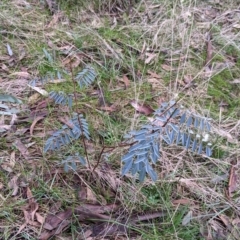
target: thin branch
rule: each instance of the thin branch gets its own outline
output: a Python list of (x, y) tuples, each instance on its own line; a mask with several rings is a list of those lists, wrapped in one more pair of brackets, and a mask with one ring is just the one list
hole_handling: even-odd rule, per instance
[(99, 165), (103, 154), (104, 152), (105, 146), (103, 146), (98, 158), (98, 160), (96, 164), (93, 168), (92, 172), (94, 172)]

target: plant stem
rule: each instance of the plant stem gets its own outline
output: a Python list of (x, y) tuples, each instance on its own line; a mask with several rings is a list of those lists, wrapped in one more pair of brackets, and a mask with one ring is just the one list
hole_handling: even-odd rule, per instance
[[(79, 125), (82, 132), (83, 134), (84, 130), (79, 116), (80, 113), (77, 107), (77, 101), (76, 86), (76, 82), (74, 80), (73, 71), (71, 63), (70, 62), (71, 75), (72, 83), (73, 81), (74, 90), (73, 95), (74, 93), (74, 101), (76, 105), (76, 109), (75, 109), (77, 113)], [(91, 171), (90, 161), (89, 161), (87, 149), (85, 139), (83, 135), (82, 138), (86, 159), (88, 166), (90, 169)]]

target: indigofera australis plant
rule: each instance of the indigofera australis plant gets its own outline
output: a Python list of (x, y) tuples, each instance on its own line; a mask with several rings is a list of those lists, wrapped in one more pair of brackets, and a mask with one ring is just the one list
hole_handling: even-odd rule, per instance
[[(129, 146), (128, 152), (121, 158), (123, 165), (121, 175), (123, 176), (129, 173), (132, 175), (138, 174), (141, 183), (148, 174), (154, 182), (157, 180), (157, 174), (153, 167), (161, 158), (161, 150), (164, 145), (179, 145), (192, 152), (198, 154), (204, 154), (209, 158), (212, 153), (212, 147), (209, 139), (211, 130), (210, 119), (199, 115), (194, 114), (187, 110), (185, 110), (179, 105), (180, 99), (162, 103), (160, 107), (153, 113), (153, 121), (144, 125), (138, 130), (131, 131), (123, 137), (126, 139), (125, 144), (119, 144), (117, 147)], [(69, 156), (62, 162), (66, 171), (70, 169), (76, 170), (76, 159), (83, 165), (87, 164), (91, 168), (86, 149), (85, 138), (90, 140), (90, 135), (87, 122), (83, 115), (72, 111), (72, 116), (68, 123), (63, 125), (60, 129), (52, 134), (45, 143), (44, 152), (59, 150), (61, 148), (82, 137), (85, 152), (85, 156), (79, 155), (78, 151), (74, 156)], [(76, 83), (81, 88), (91, 85), (94, 81), (97, 75), (92, 66), (86, 66), (82, 71), (78, 73), (76, 77), (71, 76), (74, 83), (74, 91), (76, 91)], [(52, 91), (48, 96), (53, 99), (56, 104), (67, 105), (71, 108), (73, 107), (73, 101), (77, 101), (76, 92), (72, 94), (68, 95), (63, 92), (58, 92)], [(105, 147), (104, 146), (99, 158), (103, 156)], [(37, 81), (31, 81), (30, 84), (35, 85)], [(99, 159), (97, 165), (100, 163)], [(96, 165), (93, 170), (97, 167)]]

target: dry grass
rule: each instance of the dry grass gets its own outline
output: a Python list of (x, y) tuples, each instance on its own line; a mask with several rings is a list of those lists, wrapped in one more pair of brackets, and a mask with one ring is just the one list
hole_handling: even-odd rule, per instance
[[(153, 1), (141, 0), (131, 6), (121, 5), (118, 1), (112, 6), (105, 0), (100, 7), (97, 0), (88, 5), (72, 7), (70, 2), (61, 3), (62, 10), (51, 15), (46, 6), (39, 1), (14, 0), (0, 2), (0, 30), (1, 34), (0, 61), (1, 74), (0, 79), (0, 92), (14, 95), (23, 100), (25, 112), (13, 128), (0, 138), (0, 162), (1, 166), (0, 181), (0, 232), (5, 239), (49, 239), (51, 235), (44, 224), (47, 216), (53, 218), (61, 212), (66, 219), (57, 226), (60, 232), (51, 234), (57, 239), (127, 239), (126, 235), (133, 239), (240, 239), (240, 216), (239, 173), (240, 153), (239, 147), (240, 133), (240, 87), (236, 80), (240, 75), (239, 7), (235, 1), (220, 2), (190, 1)], [(177, 97), (181, 98), (180, 104), (191, 111), (212, 118), (213, 136), (215, 148), (212, 158), (194, 155), (176, 146), (163, 147), (162, 156), (156, 169), (160, 178), (154, 184), (148, 179), (141, 185), (130, 176), (124, 178), (120, 177), (120, 157), (127, 148), (110, 148), (108, 161), (102, 161), (94, 172), (79, 166), (78, 170), (67, 174), (59, 163), (66, 155), (83, 150), (77, 142), (61, 152), (46, 155), (42, 155), (42, 147), (49, 131), (58, 129), (60, 125), (58, 119), (62, 113), (51, 105), (42, 110), (48, 110), (48, 114), (44, 121), (36, 122), (32, 136), (29, 132), (33, 119), (25, 119), (30, 115), (34, 116), (34, 111), (40, 100), (30, 106), (27, 99), (34, 94), (27, 85), (28, 80), (66, 69), (69, 70), (69, 58), (76, 72), (90, 62), (98, 72), (97, 83), (91, 88), (78, 93), (81, 98), (78, 107), (86, 116), (91, 126), (92, 140), (86, 143), (92, 167), (96, 164), (104, 140), (106, 145), (118, 145), (122, 140), (122, 136), (127, 132), (138, 127), (149, 119), (136, 113), (128, 103), (133, 100), (144, 102), (156, 108), (160, 103)], [(67, 83), (47, 85), (46, 90), (65, 90), (72, 93), (71, 77), (66, 76)], [(98, 89), (103, 91), (105, 104), (114, 104), (115, 110), (108, 112), (99, 109)], [(55, 57), (53, 63), (48, 62), (43, 53), (43, 47)], [(130, 83), (126, 89), (121, 81), (125, 74)], [(99, 206), (112, 207), (106, 212), (92, 207)], [(127, 230), (122, 227), (129, 218), (132, 226)], [(147, 216), (145, 220), (135, 221), (137, 215)], [(15, 143), (18, 138), (27, 148), (27, 150)], [(92, 204), (89, 210), (80, 208), (87, 203)], [(74, 212), (67, 218), (69, 208), (79, 210)], [(13, 55), (9, 56), (7, 44), (12, 48)], [(100, 218), (104, 225), (90, 220)], [(106, 228), (111, 232), (110, 236), (106, 238)], [(6, 117), (0, 124), (10, 121)], [(160, 218), (155, 216), (152, 212), (160, 214)], [(149, 71), (158, 75), (150, 75)]]

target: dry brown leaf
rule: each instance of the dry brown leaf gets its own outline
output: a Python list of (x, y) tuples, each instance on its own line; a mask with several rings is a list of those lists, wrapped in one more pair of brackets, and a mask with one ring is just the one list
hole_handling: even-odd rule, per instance
[(158, 54), (152, 53), (146, 53), (147, 58), (145, 60), (145, 64), (149, 64), (157, 55)]
[(38, 222), (43, 225), (45, 220), (45, 218), (41, 216), (37, 211), (35, 215)]
[[(85, 240), (89, 239), (90, 240), (90, 238), (89, 238), (92, 234), (93, 233), (92, 230), (89, 229), (87, 230), (83, 233), (84, 239), (87, 239)], [(92, 238), (91, 237), (91, 239), (92, 239)]]
[(90, 203), (94, 204), (98, 203), (97, 199), (93, 191), (88, 187), (87, 187), (86, 191), (87, 189), (87, 201)]
[(164, 64), (162, 64), (161, 67), (166, 71), (172, 71), (172, 67), (168, 65)]
[(49, 95), (49, 93), (45, 90), (39, 87), (32, 86), (28, 84), (28, 86), (39, 93), (45, 97), (48, 97)]
[(230, 133), (222, 129), (214, 128), (214, 132), (215, 132), (220, 136), (227, 138), (227, 141), (231, 143), (235, 143), (235, 144), (239, 141), (233, 137)]
[(64, 229), (68, 227), (70, 225), (71, 221), (69, 220), (63, 220), (65, 221), (61, 222), (57, 228), (50, 231), (46, 230), (44, 230), (41, 234), (39, 238), (39, 240), (47, 240), (51, 238), (52, 236), (57, 235), (64, 231)]
[(28, 160), (30, 155), (27, 148), (26, 147), (21, 141), (20, 139), (17, 139), (14, 143), (15, 146), (20, 152), (26, 160)]
[(66, 58), (62, 61), (62, 65), (65, 67), (69, 65), (72, 61), (72, 58), (68, 57), (69, 58)]
[(1, 164), (1, 168), (7, 172), (12, 173), (13, 171), (12, 167), (8, 165), (10, 164), (6, 162)]
[[(120, 235), (126, 235), (127, 233), (127, 226), (123, 225), (125, 224), (111, 223), (113, 224), (105, 223), (100, 223), (93, 225), (93, 232), (91, 236), (93, 236), (95, 240), (96, 239), (105, 239), (104, 236), (110, 236), (115, 235), (113, 236)], [(114, 239), (116, 239), (115, 237)]]
[(110, 106), (102, 106), (97, 109), (99, 109), (103, 111), (109, 112), (113, 112), (117, 110), (116, 106), (114, 104)]
[[(10, 167), (10, 168), (14, 168), (16, 162), (15, 155), (15, 151), (14, 151), (10, 154), (10, 158), (8, 162), (6, 162), (6, 165)], [(2, 167), (4, 168), (3, 165)]]
[(176, 199), (178, 200), (174, 200), (173, 199), (172, 204), (176, 205), (180, 204), (185, 205), (192, 205), (193, 204), (193, 200), (189, 199)]
[(104, 97), (104, 93), (102, 88), (100, 88), (97, 90), (98, 100), (98, 105), (101, 106), (105, 106), (106, 104), (105, 98)]
[(237, 190), (238, 183), (237, 168), (235, 166), (231, 166), (231, 169), (229, 179), (228, 189), (229, 197), (232, 197), (233, 193)]
[(227, 239), (227, 235), (226, 237), (224, 233), (224, 228), (217, 220), (211, 219), (209, 222), (209, 223), (214, 231), (217, 232), (214, 234), (218, 236), (217, 237), (213, 239)]
[(25, 221), (20, 227), (18, 230), (17, 235), (22, 232), (22, 231), (27, 225), (27, 223)]
[[(110, 164), (104, 163), (102, 167), (102, 169), (98, 169), (100, 168), (95, 169), (95, 173), (97, 174), (97, 178), (102, 180), (102, 181), (106, 182), (109, 187), (111, 187), (112, 190), (116, 192), (118, 189), (121, 183), (121, 181), (117, 176), (115, 171), (113, 171), (109, 165)], [(108, 193), (109, 195), (109, 192)]]
[(136, 100), (132, 100), (130, 103), (136, 110), (137, 111), (140, 113), (142, 113), (146, 115), (149, 115), (153, 113), (154, 111), (150, 106), (146, 105), (139, 104)]
[(127, 76), (125, 75), (122, 76), (124, 77), (119, 80), (122, 81), (125, 85), (126, 90), (130, 85), (130, 82)]
[(15, 76), (28, 79), (32, 76), (27, 72), (16, 72), (9, 75), (11, 76)]
[(190, 84), (191, 83), (193, 79), (192, 75), (184, 75), (183, 80), (185, 84)]
[(66, 79), (52, 79), (47, 82), (49, 83), (56, 84), (66, 82)]
[(8, 184), (8, 186), (10, 189), (14, 189), (13, 190), (12, 196), (16, 196), (18, 192), (19, 187), (19, 183), (18, 179), (20, 175), (21, 174), (18, 174), (14, 176), (13, 177)]
[(33, 131), (35, 126), (37, 122), (45, 118), (42, 116), (37, 116), (34, 120), (32, 124), (31, 123), (30, 131), (30, 135), (33, 136)]
[(191, 209), (183, 218), (182, 223), (183, 226), (185, 226), (190, 223), (190, 222), (192, 218), (192, 213), (193, 213)]
[(240, 79), (233, 79), (235, 80), (228, 82), (231, 84), (239, 84), (240, 83)]
[(135, 222), (145, 221), (149, 221), (149, 220), (161, 217), (163, 217), (167, 215), (167, 212), (163, 211), (157, 211), (159, 212), (144, 213), (146, 214), (135, 217), (131, 217), (130, 219), (130, 222), (137, 223)]
[(40, 93), (35, 93), (28, 98), (28, 103), (31, 105), (35, 104), (39, 99), (40, 99), (41, 95)]
[(118, 205), (114, 204), (107, 205), (105, 206), (89, 204), (82, 204), (82, 205), (75, 208), (76, 212), (80, 211), (82, 212), (94, 214), (103, 214), (103, 213), (116, 211), (119, 207)]
[(159, 85), (159, 79), (154, 78), (151, 78), (147, 79), (148, 82), (152, 84), (154, 88)]
[(110, 218), (111, 217), (103, 214), (106, 210), (105, 209), (109, 206), (103, 206), (87, 204), (83, 204), (83, 205), (76, 207), (74, 211), (75, 213), (75, 214), (79, 215), (78, 219), (80, 220), (78, 221), (83, 221), (93, 219), (100, 219), (109, 220)]
[(30, 220), (33, 221), (34, 221), (35, 214), (38, 209), (39, 206), (38, 205), (35, 200), (29, 187), (27, 187), (27, 191), (28, 205), (26, 209), (27, 209), (30, 215)]
[(240, 227), (240, 223), (240, 218), (237, 218), (232, 221), (233, 227), (235, 225), (239, 225), (238, 227)]
[(2, 64), (1, 67), (3, 71), (8, 72), (9, 72), (9, 68), (4, 64)]
[(22, 210), (24, 214), (24, 219), (25, 221), (21, 226), (18, 231), (18, 235), (28, 224), (33, 226), (38, 227), (40, 226), (38, 222), (34, 221), (35, 215), (39, 207), (38, 203), (34, 200), (32, 193), (29, 187), (27, 189), (27, 194), (28, 202), (27, 206), (25, 206)]
[(151, 75), (149, 76), (153, 77), (151, 78), (161, 79), (160, 75), (159, 75), (156, 73), (149, 70), (146, 72)]
[(71, 62), (71, 67), (74, 68), (78, 67), (82, 61), (82, 59), (80, 57), (76, 56)]
[(205, 196), (203, 197), (209, 196), (211, 195), (211, 191), (210, 190), (212, 189), (208, 188), (206, 189), (201, 187), (201, 185), (199, 185), (195, 182), (191, 180), (182, 178), (180, 180), (179, 178), (179, 183), (183, 186), (189, 189), (189, 191), (190, 191), (196, 194), (197, 196), (201, 197)]
[(61, 17), (63, 16), (62, 12), (58, 11), (60, 12), (58, 12), (54, 14), (52, 19), (50, 23), (49, 23), (47, 27), (50, 28), (56, 25)]
[(83, 186), (82, 185), (79, 192), (78, 190), (78, 198), (81, 200), (86, 200), (87, 198), (87, 188)]
[(59, 117), (59, 121), (63, 123), (69, 127), (69, 128), (73, 129), (75, 127), (73, 123), (70, 121), (68, 117)]
[(209, 34), (208, 34), (206, 43), (207, 47), (207, 55), (206, 59), (205, 66), (210, 66), (210, 63), (212, 59), (213, 50), (212, 49), (211, 35)]
[(60, 226), (63, 222), (64, 221), (71, 217), (72, 215), (72, 209), (67, 209), (67, 210), (60, 212), (55, 215), (51, 214), (49, 214), (46, 218), (43, 228), (48, 230), (52, 230)]
[(223, 214), (220, 214), (219, 217), (224, 224), (227, 228), (229, 230), (231, 230), (232, 227), (230, 218)]

